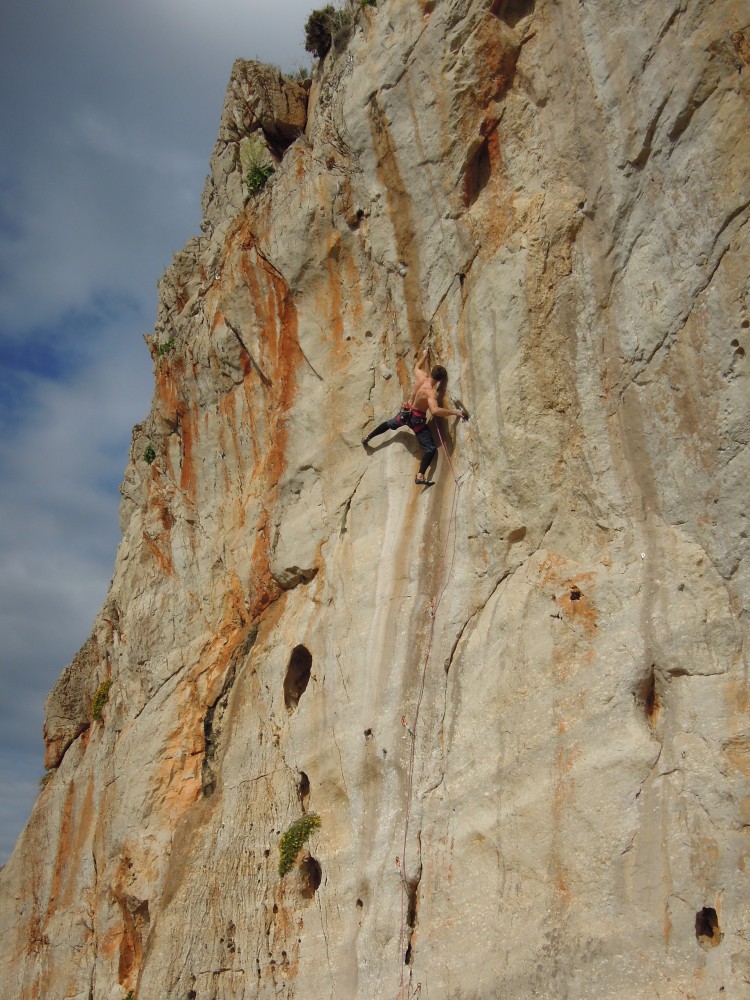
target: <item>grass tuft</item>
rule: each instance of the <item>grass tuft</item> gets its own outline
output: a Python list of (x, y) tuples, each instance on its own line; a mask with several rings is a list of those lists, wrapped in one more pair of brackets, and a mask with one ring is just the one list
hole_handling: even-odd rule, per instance
[(320, 818), (317, 814), (311, 813), (303, 816), (292, 824), (279, 840), (279, 875), (282, 877), (293, 868), (301, 848), (313, 832), (319, 828), (321, 824)]
[(101, 721), (102, 717), (102, 711), (108, 700), (112, 682), (111, 678), (102, 682), (97, 689), (92, 700), (91, 709), (91, 713), (93, 721)]

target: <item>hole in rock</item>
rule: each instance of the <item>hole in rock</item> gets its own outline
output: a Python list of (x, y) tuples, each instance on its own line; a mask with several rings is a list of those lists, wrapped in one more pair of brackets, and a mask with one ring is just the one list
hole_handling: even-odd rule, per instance
[(297, 645), (291, 655), (284, 680), (284, 699), (287, 710), (292, 711), (296, 708), (302, 695), (305, 691), (309, 682), (313, 657), (304, 645)]
[(492, 7), (492, 13), (511, 27), (514, 27), (519, 21), (533, 12), (535, 7), (535, 0), (495, 0)]
[(410, 965), (412, 957), (412, 946), (410, 942), (406, 950), (404, 961), (405, 965)]
[(186, 1000), (196, 1000), (197, 994), (195, 990), (192, 989), (188, 991), (187, 995)]
[(750, 326), (750, 320), (748, 319), (744, 319), (741, 323), (741, 328), (746, 329)]
[(739, 358), (741, 359), (745, 357), (745, 350), (741, 346), (736, 348), (734, 352), (735, 357)]
[(571, 588), (569, 597), (571, 601), (577, 601), (581, 599), (582, 593), (577, 586), (573, 585)]
[(272, 911), (275, 914), (279, 913), (278, 912), (278, 905), (274, 903)]
[(646, 676), (635, 693), (636, 700), (643, 710), (650, 725), (654, 727), (657, 721), (660, 709), (660, 703), (657, 690), (656, 682), (655, 665), (652, 664)]
[(722, 936), (719, 926), (717, 914), (715, 909), (711, 907), (704, 907), (696, 913), (695, 926), (695, 931), (697, 940), (704, 948), (715, 947), (720, 943)]
[(735, 348), (739, 347), (739, 341), (735, 338), (730, 343), (731, 348)]
[(652, 671), (649, 683), (645, 692), (644, 707), (650, 720), (654, 719), (658, 711), (658, 702), (655, 681), (655, 676)]
[(301, 887), (301, 892), (304, 898), (311, 900), (321, 883), (322, 877), (322, 870), (320, 865), (316, 859), (309, 855), (300, 863), (299, 868)]
[(469, 207), (473, 205), (490, 180), (492, 166), (488, 140), (485, 139), (468, 162), (465, 175), (465, 192), (466, 202)]
[(407, 926), (413, 929), (416, 925), (417, 917), (417, 907), (418, 903), (417, 898), (418, 882), (408, 883), (408, 893), (407, 914), (406, 918)]
[(362, 899), (357, 898), (356, 905), (359, 909), (363, 908), (363, 903)]
[(305, 814), (310, 792), (310, 783), (306, 772), (300, 771), (300, 779), (298, 783), (298, 795), (303, 812)]
[(216, 789), (217, 781), (215, 769), (215, 763), (222, 734), (223, 720), (228, 706), (229, 698), (236, 674), (236, 665), (233, 665), (229, 671), (223, 685), (221, 692), (216, 700), (207, 710), (203, 725), (205, 750), (201, 773), (202, 792), (204, 796), (210, 797)]
[(373, 732), (371, 728), (367, 728), (363, 733), (365, 740), (368, 740), (372, 738), (373, 734)]

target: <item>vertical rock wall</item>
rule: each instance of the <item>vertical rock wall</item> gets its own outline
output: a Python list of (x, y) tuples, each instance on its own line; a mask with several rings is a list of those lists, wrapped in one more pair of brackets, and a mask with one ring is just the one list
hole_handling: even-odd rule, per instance
[[(748, 577), (747, 551), (750, 137), (750, 15), (740, 1), (383, 0), (360, 11), (307, 90), (254, 63), (234, 66), (203, 203), (204, 224), (163, 277), (152, 349), (156, 385), (152, 410), (135, 435), (123, 486), (122, 539), (109, 594), (88, 641), (49, 696), (45, 731), (51, 777), (0, 880), (0, 959), (6, 996), (68, 1000), (430, 997), (434, 999), (747, 997), (750, 987)], [(399, 407), (417, 351), (429, 342), (473, 420), (438, 422), (443, 445), (431, 490), (414, 488), (415, 440), (405, 431), (361, 448), (362, 433)], [(251, 134), (266, 145), (277, 171), (259, 195), (245, 196), (241, 156)], [(289, 875), (279, 878), (277, 840), (305, 812), (321, 819)], [(101, 721), (92, 721), (91, 700), (102, 682), (112, 680)]]

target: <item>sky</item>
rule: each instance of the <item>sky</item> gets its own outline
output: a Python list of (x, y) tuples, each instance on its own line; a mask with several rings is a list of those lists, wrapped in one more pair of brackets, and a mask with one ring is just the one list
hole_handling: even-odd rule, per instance
[(0, 36), (0, 570), (0, 864), (5, 863), (31, 811), (44, 772), (43, 715), (45, 696), (87, 637), (108, 588), (119, 538), (119, 486), (126, 465), (132, 425), (146, 418), (153, 389), (152, 365), (142, 336), (154, 328), (158, 279), (188, 238), (199, 233), (200, 200), (233, 59), (261, 59), (289, 71), (312, 62), (303, 49), (304, 24), (314, 0), (27, 0), (7, 7)]

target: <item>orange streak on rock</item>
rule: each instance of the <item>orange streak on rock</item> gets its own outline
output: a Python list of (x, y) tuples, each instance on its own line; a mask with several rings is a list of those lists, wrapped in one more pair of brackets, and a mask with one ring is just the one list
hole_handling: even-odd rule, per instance
[(361, 335), (363, 331), (359, 330), (358, 325), (361, 321), (363, 313), (363, 302), (361, 292), (361, 277), (360, 268), (354, 256), (346, 255), (343, 266), (345, 272), (349, 309), (355, 328), (355, 332)]
[(182, 463), (180, 481), (180, 487), (191, 500), (195, 499), (196, 492), (195, 469), (193, 458), (193, 452), (194, 438), (196, 437), (197, 409), (194, 404), (194, 411), (191, 415), (186, 407), (180, 410), (180, 432), (182, 443)]
[(45, 924), (53, 912), (61, 890), (65, 865), (70, 856), (70, 850), (72, 838), (74, 805), (75, 801), (75, 782), (71, 781), (67, 788), (58, 837), (56, 854), (47, 909), (44, 919)]
[(145, 533), (142, 536), (144, 541), (156, 560), (162, 571), (167, 575), (173, 575), (175, 571), (174, 565), (171, 557), (171, 553), (166, 553), (161, 550), (154, 540)]
[[(294, 403), (297, 383), (297, 370), (301, 356), (297, 332), (297, 315), (290, 291), (284, 279), (259, 252), (247, 219), (243, 219), (227, 238), (225, 273), (237, 276), (232, 280), (245, 287), (251, 298), (258, 329), (260, 357), (256, 359), (262, 371), (273, 372), (273, 382), (264, 382), (253, 366), (247, 367), (243, 384), (247, 403), (246, 413), (253, 449), (254, 466), (249, 478), (256, 495), (263, 498), (263, 510), (257, 525), (252, 555), (252, 577), (247, 583), (250, 592), (248, 603), (253, 614), (259, 614), (280, 592), (270, 574), (270, 514), (276, 501), (277, 487), (286, 466), (287, 416)], [(222, 403), (233, 424), (235, 419), (228, 400)]]

